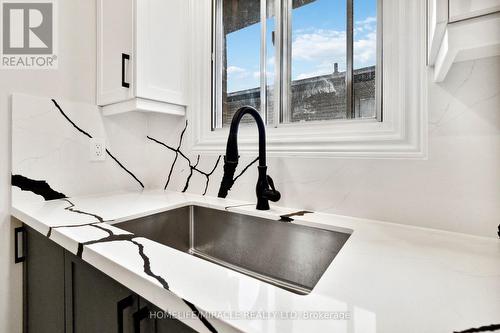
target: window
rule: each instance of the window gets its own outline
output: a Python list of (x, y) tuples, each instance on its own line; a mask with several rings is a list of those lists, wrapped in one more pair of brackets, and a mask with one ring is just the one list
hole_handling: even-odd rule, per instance
[(340, 119), (362, 119), (381, 120), (381, 57), (379, 0), (214, 0), (213, 37), (212, 52), (213, 64), (212, 101), (212, 130), (228, 127), (236, 110), (243, 105), (250, 105), (256, 108), (268, 125), (276, 127), (287, 124), (300, 123), (314, 123)]
[[(285, 0), (220, 0), (186, 0), (190, 2), (189, 59), (189, 108), (187, 115), (190, 126), (190, 147), (196, 153), (224, 154), (232, 112), (245, 103), (257, 106), (268, 125), (266, 133), (267, 152), (272, 156), (374, 158), (425, 158), (427, 153), (427, 110), (426, 25), (426, 1), (376, 0)], [(240, 126), (238, 143), (240, 155), (256, 156), (258, 137), (254, 127)], [(302, 93), (298, 87), (301, 83), (309, 83), (315, 78), (321, 82)], [(311, 48), (305, 42), (311, 40), (325, 43), (311, 54)], [(328, 106), (322, 114), (315, 105), (320, 96)], [(322, 3), (340, 7), (339, 11), (326, 10)], [(307, 10), (320, 12), (314, 20), (308, 17)], [(309, 30), (300, 25), (300, 16), (310, 26)], [(330, 85), (335, 74), (342, 78)], [(347, 28), (351, 16), (352, 36)]]

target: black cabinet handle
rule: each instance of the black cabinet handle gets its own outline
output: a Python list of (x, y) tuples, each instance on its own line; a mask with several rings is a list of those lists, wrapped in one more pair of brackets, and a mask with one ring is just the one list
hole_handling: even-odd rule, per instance
[(121, 81), (122, 87), (129, 88), (130, 86), (130, 85), (126, 80), (125, 75), (126, 77), (126, 68), (125, 64), (126, 60), (130, 60), (130, 56), (128, 54), (122, 53), (122, 77)]
[(147, 318), (148, 318), (150, 310), (149, 309), (147, 306), (145, 306), (133, 314), (134, 329), (134, 333), (140, 333), (140, 325), (141, 321)]
[(131, 295), (117, 302), (117, 321), (118, 333), (123, 333), (124, 331), (123, 318), (123, 313), (125, 309), (133, 305), (134, 303), (134, 297), (135, 296)]
[[(25, 239), (26, 241), (25, 232), (25, 228), (23, 227), (19, 227), (14, 229), (15, 255), (15, 263), (17, 263), (24, 262), (26, 257), (24, 252), (25, 246)], [(19, 234), (21, 234), (23, 242), (22, 241), (23, 247), (23, 254), (21, 257), (19, 254)]]

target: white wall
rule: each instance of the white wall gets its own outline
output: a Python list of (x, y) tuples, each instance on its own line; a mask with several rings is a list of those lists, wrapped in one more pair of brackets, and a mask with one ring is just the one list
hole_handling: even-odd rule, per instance
[(36, 95), (64, 98), (91, 103), (95, 102), (95, 25), (95, 1), (80, 0), (78, 1), (58, 1), (59, 13), (59, 69), (51, 71), (41, 71), (0, 70), (0, 195), (0, 324), (0, 332), (16, 333), (22, 331), (21, 265), (13, 265), (13, 226), (10, 221), (10, 153), (10, 129), (9, 96), (11, 92), (21, 92)]

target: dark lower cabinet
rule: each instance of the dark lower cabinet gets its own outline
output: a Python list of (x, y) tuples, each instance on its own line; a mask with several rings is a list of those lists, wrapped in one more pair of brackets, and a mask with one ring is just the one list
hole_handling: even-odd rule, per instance
[(26, 234), (24, 273), (24, 333), (191, 333), (196, 332), (189, 327), (176, 319), (150, 316), (151, 312), (162, 311), (111, 278), (101, 272), (31, 228), (25, 226)]
[(84, 333), (91, 332), (114, 333), (125, 333), (132, 332), (132, 314), (138, 310), (138, 297), (126, 288), (74, 255), (66, 252), (65, 259), (65, 281), (67, 293), (66, 294), (66, 333)]
[(147, 313), (147, 318), (143, 318), (141, 315), (137, 317), (141, 317), (140, 328), (140, 332), (157, 333), (169, 333), (173, 332), (178, 333), (190, 333), (197, 332), (182, 322), (173, 318), (169, 318), (165, 313), (165, 312), (143, 299), (140, 299), (140, 305), (141, 309), (139, 313)]
[(26, 258), (23, 264), (23, 275), (24, 279), (23, 284), (23, 302), (24, 332), (49, 333), (65, 332), (65, 298), (64, 275), (64, 257), (65, 253), (64, 249), (48, 239), (43, 235), (32, 229), (25, 227), (26, 234), (24, 248)]

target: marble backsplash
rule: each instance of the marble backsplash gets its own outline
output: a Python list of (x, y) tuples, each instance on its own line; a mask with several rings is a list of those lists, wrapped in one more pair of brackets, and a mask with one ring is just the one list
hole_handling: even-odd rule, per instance
[[(146, 140), (147, 135), (159, 130), (162, 138), (177, 140), (177, 127), (182, 126), (182, 120), (178, 118), (132, 113), (105, 118), (95, 105), (79, 103), (69, 101), (15, 94), (11, 100), (12, 118), (12, 175), (29, 187), (26, 179), (47, 183), (52, 189), (69, 197), (116, 191), (140, 191), (145, 188), (159, 188), (168, 165), (174, 159), (173, 155), (157, 153), (155, 147)], [(106, 160), (97, 162), (90, 160), (90, 138), (104, 139), (106, 143)], [(13, 186), (13, 198), (42, 199), (27, 191), (21, 191), (20, 186)], [(16, 178), (12, 180), (16, 184)]]

